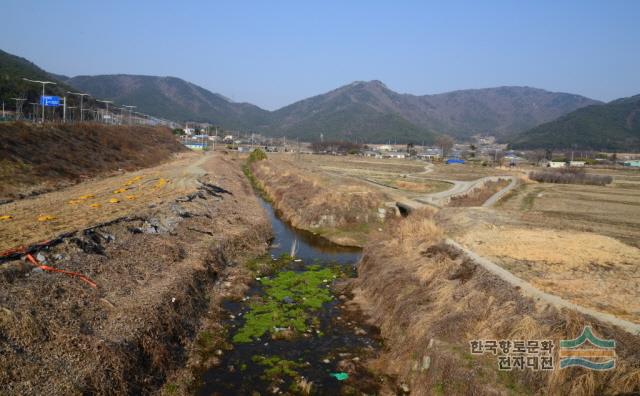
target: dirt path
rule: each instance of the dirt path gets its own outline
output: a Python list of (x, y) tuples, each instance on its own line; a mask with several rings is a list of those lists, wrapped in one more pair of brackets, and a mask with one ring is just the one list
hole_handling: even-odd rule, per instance
[(559, 309), (566, 308), (574, 310), (593, 317), (603, 322), (617, 326), (635, 335), (640, 335), (640, 324), (635, 323), (618, 318), (612, 315), (581, 306), (565, 300), (558, 296), (547, 293), (540, 290), (498, 265), (456, 242), (447, 238), (446, 243), (462, 251), (475, 262), (484, 268), (515, 287), (519, 288), (524, 294), (552, 305)]
[(511, 180), (509, 185), (497, 192), (486, 201), (484, 202), (483, 207), (491, 207), (510, 191), (517, 187), (519, 184), (518, 178), (510, 176), (506, 178)]
[(511, 180), (509, 186), (501, 190), (488, 199), (482, 206), (491, 206), (497, 202), (506, 193), (517, 186), (518, 182), (516, 177), (510, 176), (488, 176), (472, 181), (447, 180), (443, 179), (436, 179), (439, 181), (447, 182), (453, 184), (453, 188), (443, 191), (424, 195), (413, 200), (426, 204), (438, 207), (441, 207), (446, 205), (452, 197), (465, 194), (475, 188), (480, 187), (485, 183), (491, 181), (497, 181), (501, 179)]
[(11, 216), (1, 222), (0, 233), (0, 252), (20, 246), (28, 245), (46, 240), (61, 234), (131, 214), (139, 210), (194, 191), (198, 184), (198, 178), (204, 175), (203, 166), (212, 156), (189, 153), (180, 156), (172, 161), (158, 166), (116, 176), (86, 182), (69, 188), (28, 199), (11, 202), (0, 206), (0, 216)]

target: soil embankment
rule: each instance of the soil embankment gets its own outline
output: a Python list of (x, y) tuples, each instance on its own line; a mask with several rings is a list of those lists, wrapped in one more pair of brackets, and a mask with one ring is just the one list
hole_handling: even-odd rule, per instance
[[(484, 269), (456, 250), (442, 243), (443, 235), (429, 213), (416, 212), (395, 224), (388, 224), (386, 232), (365, 246), (363, 259), (358, 267), (358, 278), (353, 282), (354, 304), (368, 313), (372, 324), (379, 326), (388, 350), (372, 363), (373, 368), (399, 377), (414, 395), (443, 394), (507, 394), (512, 393), (537, 394), (570, 394), (583, 395), (631, 393), (640, 391), (640, 337), (569, 310), (558, 310), (547, 304), (523, 296), (520, 291)], [(474, 340), (552, 340), (555, 346), (551, 354), (554, 359), (554, 370), (544, 371), (527, 367), (502, 371), (498, 369), (499, 353), (472, 354), (470, 343)], [(588, 324), (599, 338), (616, 340), (615, 369), (601, 372), (576, 367), (560, 369), (558, 355), (559, 341), (577, 338)]]
[(45, 192), (99, 175), (103, 175), (120, 169), (128, 171), (157, 165), (170, 159), (174, 153), (188, 151), (175, 138), (168, 128), (139, 126), (110, 126), (90, 123), (78, 124), (37, 125), (18, 122), (0, 124), (0, 200), (20, 198), (35, 193)]
[(349, 180), (344, 182), (338, 178), (328, 178), (320, 174), (303, 171), (296, 168), (294, 162), (280, 159), (270, 159), (256, 162), (251, 165), (251, 169), (261, 188), (285, 220), (291, 223), (294, 227), (311, 231), (341, 245), (350, 246), (363, 246), (370, 234), (375, 233), (387, 215), (389, 208), (385, 208), (386, 197), (380, 192), (363, 183), (359, 183)]
[(197, 187), (177, 197), (168, 195), (147, 205), (130, 209), (134, 212), (91, 228), (72, 232), (52, 245), (31, 254), (38, 263), (83, 275), (96, 284), (95, 288), (78, 276), (42, 270), (23, 260), (5, 261), (0, 267), (0, 387), (3, 394), (137, 394), (155, 392), (163, 386), (176, 370), (181, 369), (198, 343), (196, 336), (205, 320), (215, 308), (217, 294), (244, 283), (232, 276), (237, 262), (265, 251), (265, 241), (270, 234), (268, 222), (238, 163), (217, 153), (200, 164), (205, 174), (199, 175)]

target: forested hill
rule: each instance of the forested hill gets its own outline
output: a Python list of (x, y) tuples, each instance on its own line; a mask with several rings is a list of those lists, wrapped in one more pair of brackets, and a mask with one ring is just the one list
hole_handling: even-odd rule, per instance
[(551, 122), (546, 123), (520, 134), (511, 140), (511, 147), (519, 149), (550, 148), (575, 148), (601, 150), (640, 150), (640, 94), (630, 97), (616, 100), (606, 104), (590, 106), (576, 110)]

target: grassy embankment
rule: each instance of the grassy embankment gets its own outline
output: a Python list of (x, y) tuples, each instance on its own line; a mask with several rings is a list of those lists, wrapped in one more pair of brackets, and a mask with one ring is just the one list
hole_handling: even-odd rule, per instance
[[(33, 254), (39, 261), (58, 269), (80, 273), (88, 277), (98, 285), (94, 288), (74, 277), (56, 273), (37, 271), (19, 259), (5, 263), (0, 274), (0, 347), (3, 357), (0, 361), (0, 394), (153, 394), (167, 382), (166, 388), (187, 394), (198, 378), (190, 369), (203, 365), (211, 348), (220, 348), (215, 341), (224, 337), (219, 300), (245, 287), (245, 274), (236, 272), (241, 266), (232, 264), (264, 252), (270, 228), (268, 221), (237, 165), (221, 157), (210, 157), (201, 166), (208, 175), (223, 174), (224, 179), (204, 175), (202, 182), (215, 184), (229, 193), (218, 194), (201, 188), (192, 192), (194, 199), (166, 197), (163, 202), (137, 209), (134, 216), (75, 233), (62, 242)], [(182, 378), (173, 372), (187, 366)], [(48, 199), (48, 194), (24, 202)], [(200, 353), (189, 356), (192, 349)]]
[[(433, 211), (414, 212), (407, 218), (387, 223), (387, 229), (365, 247), (363, 259), (358, 268), (358, 278), (353, 282), (354, 302), (368, 313), (373, 323), (379, 326), (388, 348), (372, 365), (372, 369), (396, 375), (409, 386), (413, 395), (442, 394), (589, 394), (615, 394), (640, 391), (640, 369), (637, 358), (640, 351), (640, 338), (570, 311), (559, 311), (524, 297), (518, 291), (443, 243), (443, 233), (432, 219)], [(498, 371), (497, 356), (470, 354), (470, 340), (536, 340), (552, 339), (557, 347), (561, 339), (572, 339), (579, 335), (585, 325), (591, 325), (598, 337), (617, 340), (615, 371), (598, 372), (577, 368), (559, 369), (556, 354), (555, 371), (512, 370)]]
[(153, 166), (169, 159), (173, 153), (188, 151), (175, 138), (168, 128), (156, 128), (141, 126), (110, 126), (98, 124), (76, 124), (36, 125), (18, 122), (0, 124), (0, 198), (15, 198), (33, 191), (40, 192), (53, 190), (63, 185), (73, 184), (88, 178), (122, 169), (128, 171)]
[(246, 175), (280, 213), (283, 218), (297, 228), (308, 230), (341, 245), (352, 246), (363, 246), (370, 234), (382, 224), (386, 215), (384, 208), (385, 196), (363, 183), (355, 183), (351, 180), (347, 183), (342, 183), (339, 177), (329, 179), (318, 174), (299, 170), (292, 163), (282, 160), (261, 160), (251, 155), (245, 168)]

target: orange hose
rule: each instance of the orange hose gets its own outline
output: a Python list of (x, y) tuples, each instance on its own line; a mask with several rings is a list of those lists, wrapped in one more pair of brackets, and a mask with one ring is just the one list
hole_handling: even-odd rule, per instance
[(42, 265), (30, 254), (27, 254), (27, 259), (36, 267), (46, 271), (55, 272), (61, 273), (69, 276), (76, 277), (87, 283), (94, 288), (97, 288), (97, 284), (92, 280), (86, 276), (80, 273), (62, 270), (51, 267), (50, 266)]

